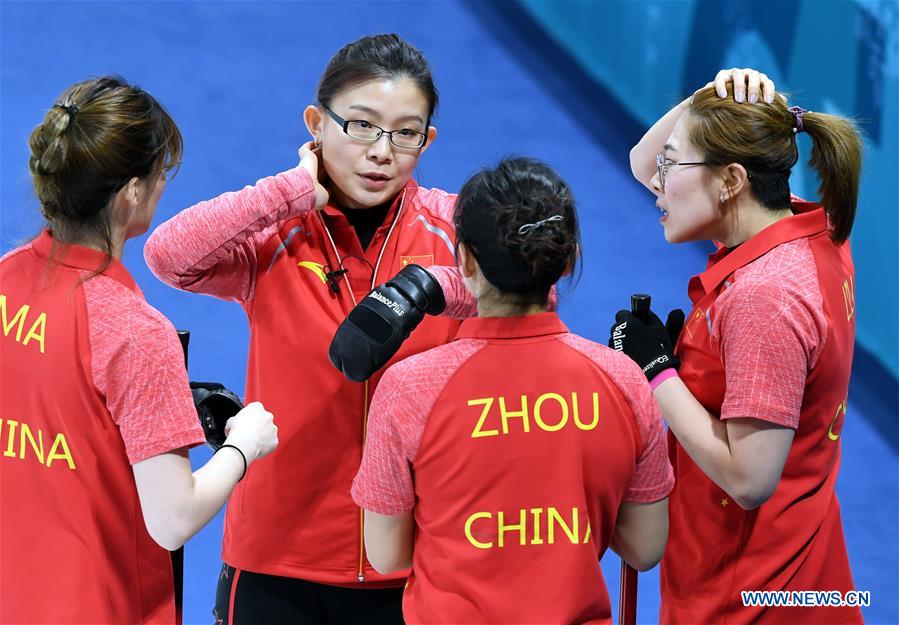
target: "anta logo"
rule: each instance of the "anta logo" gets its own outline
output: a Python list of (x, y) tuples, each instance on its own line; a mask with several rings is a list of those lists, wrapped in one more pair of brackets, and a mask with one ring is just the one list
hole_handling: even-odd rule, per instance
[(309, 270), (319, 278), (323, 284), (327, 284), (327, 277), (324, 265), (310, 261), (302, 261), (297, 263), (299, 267), (303, 267)]
[(410, 264), (415, 264), (424, 267), (428, 267), (434, 265), (434, 258), (433, 254), (429, 254), (425, 255), (409, 255), (401, 256), (401, 266), (405, 267)]
[[(828, 438), (832, 441), (837, 441), (840, 437), (842, 428), (846, 413), (847, 406), (846, 401), (842, 401), (838, 406), (834, 417), (827, 432)], [(835, 425), (839, 431), (834, 432)]]

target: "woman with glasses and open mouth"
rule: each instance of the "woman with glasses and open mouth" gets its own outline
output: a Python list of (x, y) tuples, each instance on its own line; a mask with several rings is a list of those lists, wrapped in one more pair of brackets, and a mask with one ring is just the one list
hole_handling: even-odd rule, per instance
[[(156, 274), (174, 287), (241, 303), (247, 314), (251, 332), (246, 395), (279, 416), (281, 448), (245, 479), (229, 502), (225, 522), (222, 569), (216, 602), (216, 617), (225, 623), (402, 623), (401, 598), (406, 571), (380, 576), (367, 561), (363, 541), (364, 512), (350, 499), (350, 486), (361, 460), (368, 406), (380, 375), (360, 383), (350, 382), (327, 362), (328, 345), (339, 323), (374, 287), (407, 266), (453, 265), (453, 194), (417, 186), (411, 174), (438, 134), (432, 123), (438, 96), (428, 64), (419, 51), (395, 35), (377, 35), (352, 42), (334, 54), (303, 117), (313, 141), (301, 146), (299, 166), (187, 209), (157, 229), (146, 245), (146, 260)], [(460, 323), (447, 318), (428, 318), (404, 345), (397, 359), (449, 341)]]
[[(851, 120), (790, 106), (765, 75), (752, 70), (726, 70), (660, 119), (630, 152), (634, 176), (656, 195), (665, 237), (670, 243), (710, 239), (718, 245), (705, 270), (690, 280), (688, 292), (694, 308), (685, 319), (682, 311), (673, 311), (665, 325), (653, 312), (645, 318), (625, 310), (617, 314), (610, 341), (644, 368), (669, 427), (669, 452), (677, 481), (669, 500), (670, 536), (661, 567), (661, 623), (862, 623), (860, 608), (837, 601), (838, 605), (753, 605), (753, 591), (785, 592), (826, 591), (842, 596), (854, 590), (835, 491), (854, 342), (854, 274), (848, 239), (855, 215), (861, 164), (861, 139)], [(788, 176), (800, 157), (796, 137), (805, 131), (812, 141), (810, 164), (820, 177), (821, 204), (791, 196)]]

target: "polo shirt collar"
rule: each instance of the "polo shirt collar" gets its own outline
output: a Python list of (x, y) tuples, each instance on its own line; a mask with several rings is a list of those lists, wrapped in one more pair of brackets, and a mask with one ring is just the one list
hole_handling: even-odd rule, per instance
[(706, 271), (698, 276), (704, 292), (708, 294), (718, 287), (725, 279), (735, 271), (764, 255), (781, 244), (822, 233), (828, 232), (828, 221), (824, 209), (819, 205), (804, 202), (792, 204), (796, 214), (778, 221), (760, 232), (734, 249), (722, 255), (723, 250), (719, 250), (710, 256), (710, 264)]
[[(92, 272), (96, 271), (105, 261), (106, 255), (98, 250), (74, 244), (68, 244), (56, 241), (57, 253), (54, 260), (65, 266)], [(131, 290), (140, 293), (140, 290), (130, 273), (118, 259), (111, 258), (107, 267), (102, 274), (115, 280)], [(38, 256), (44, 259), (49, 259), (53, 250), (54, 240), (49, 229), (44, 229), (37, 238), (32, 241), (32, 248)]]
[(555, 312), (546, 312), (529, 315), (513, 317), (477, 317), (465, 319), (462, 324), (455, 338), (506, 339), (530, 338), (568, 333), (568, 329)]

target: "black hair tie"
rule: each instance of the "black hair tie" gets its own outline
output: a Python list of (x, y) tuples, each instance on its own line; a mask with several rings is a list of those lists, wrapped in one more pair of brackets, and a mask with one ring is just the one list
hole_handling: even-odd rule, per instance
[(80, 110), (78, 107), (73, 104), (54, 103), (54, 107), (62, 109), (68, 114), (69, 118), (69, 124), (73, 123), (76, 116)]
[(795, 134), (801, 133), (804, 131), (803, 120), (804, 114), (810, 112), (798, 106), (788, 107), (788, 111), (794, 116), (794, 126), (791, 131)]
[(248, 468), (248, 464), (246, 456), (243, 451), (234, 445), (225, 443), (214, 452), (214, 454), (222, 449), (226, 448), (230, 448), (234, 449), (239, 453), (241, 458), (243, 462), (243, 470), (242, 474), (238, 480), (238, 482), (242, 480), (245, 476)]

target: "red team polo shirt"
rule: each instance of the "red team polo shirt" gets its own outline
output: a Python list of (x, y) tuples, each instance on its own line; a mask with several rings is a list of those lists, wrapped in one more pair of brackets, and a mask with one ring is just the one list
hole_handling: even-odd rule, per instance
[(781, 623), (785, 624), (862, 623), (858, 607), (743, 607), (741, 591), (853, 590), (853, 586), (834, 488), (840, 461), (840, 436), (845, 415), (854, 340), (854, 273), (848, 242), (839, 246), (831, 240), (824, 210), (816, 205), (794, 200), (794, 216), (779, 221), (731, 251), (722, 250), (711, 256), (707, 270), (690, 281), (690, 296), (694, 306), (675, 349), (682, 362), (678, 375), (705, 409), (722, 419), (750, 417), (793, 428), (796, 433), (780, 480), (772, 497), (756, 510), (744, 511), (704, 474), (669, 432), (669, 446), (677, 482), (669, 500), (670, 532), (661, 572), (661, 623)]
[[(385, 282), (409, 262), (424, 266), (454, 264), (452, 214), (455, 196), (408, 182), (364, 251), (351, 224), (339, 209), (330, 205), (316, 212), (312, 179), (300, 166), (192, 207), (157, 228), (144, 248), (148, 265), (163, 281), (182, 289), (242, 303), (251, 328), (245, 400), (262, 402), (275, 416), (279, 429), (279, 449), (257, 462), (228, 500), (223, 543), (223, 560), (239, 569), (344, 586), (403, 585), (404, 573), (379, 576), (365, 560), (362, 533), (363, 515), (350, 497), (350, 487), (361, 460), (367, 409), (381, 373), (364, 383), (350, 382), (328, 362), (327, 350), (340, 323), (375, 285)], [(396, 360), (450, 340), (460, 324), (452, 319), (427, 317), (398, 351)], [(348, 271), (336, 279), (337, 293), (329, 286), (328, 275), (340, 268)]]
[(101, 252), (78, 246), (60, 246), (64, 253), (61, 262), (47, 263), (54, 241), (46, 231), (31, 243), (6, 255), (0, 262), (0, 312), (3, 330), (0, 373), (0, 623), (170, 623), (176, 622), (171, 555), (152, 540), (145, 527), (131, 465), (156, 455), (204, 442), (189, 389), (180, 343), (170, 322), (148, 304), (126, 268), (114, 259), (102, 275), (87, 279), (104, 261)]
[(408, 623), (611, 623), (610, 605), (598, 560), (610, 543), (621, 502), (652, 502), (664, 498), (673, 486), (672, 470), (666, 458), (661, 416), (642, 371), (626, 356), (569, 333), (554, 312), (514, 318), (466, 319), (453, 342), (401, 361), (387, 370), (373, 400), (364, 457), (351, 494), (360, 507), (392, 516), (413, 510), (416, 525), (413, 568), (404, 597), (403, 615)]

